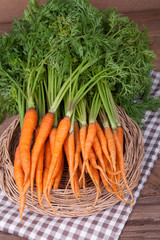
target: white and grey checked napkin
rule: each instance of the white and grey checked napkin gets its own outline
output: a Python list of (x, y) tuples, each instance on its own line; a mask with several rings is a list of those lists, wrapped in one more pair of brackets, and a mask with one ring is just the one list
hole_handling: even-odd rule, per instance
[[(68, 218), (64, 218), (44, 216), (30, 211), (25, 210), (23, 218), (25, 226), (22, 226), (19, 215), (18, 206), (13, 203), (0, 191), (0, 230), (8, 233), (25, 237), (30, 240), (78, 240), (99, 240), (103, 239), (108, 240), (116, 240), (118, 239), (125, 224), (131, 212), (130, 210), (130, 206), (121, 202), (110, 208), (104, 211), (102, 211), (88, 217)], [(133, 191), (135, 202), (138, 197), (154, 165), (154, 164), (158, 157), (160, 146), (160, 108), (158, 112), (148, 111), (145, 113), (145, 117), (143, 129), (143, 139), (145, 147), (145, 158), (142, 166), (141, 177), (138, 185)], [(151, 95), (154, 96), (160, 96), (160, 72), (152, 71), (151, 75), (153, 80), (153, 85)], [(129, 201), (129, 196), (125, 198)]]

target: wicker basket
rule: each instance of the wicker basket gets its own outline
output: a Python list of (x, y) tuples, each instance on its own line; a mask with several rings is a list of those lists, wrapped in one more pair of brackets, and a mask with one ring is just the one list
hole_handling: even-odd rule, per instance
[[(51, 198), (52, 204), (55, 208), (56, 212), (56, 216), (63, 217), (67, 217), (86, 216), (108, 208), (116, 204), (119, 200), (113, 195), (107, 192), (103, 185), (101, 183), (101, 194), (96, 205), (92, 208), (91, 208), (95, 200), (96, 194), (96, 190), (93, 184), (90, 179), (86, 177), (86, 192), (82, 189), (80, 192), (79, 201), (74, 202), (74, 196), (71, 189), (69, 187), (64, 195), (64, 188), (68, 180), (68, 172), (66, 169), (63, 174), (61, 183), (59, 189), (51, 192)], [(126, 173), (127, 178), (130, 188), (134, 189), (138, 183), (140, 175), (141, 167), (142, 162), (144, 157), (144, 151), (143, 140), (141, 131), (136, 123), (130, 118), (126, 114), (123, 109), (118, 107), (120, 118), (124, 132), (124, 137), (125, 167), (129, 169)], [(15, 184), (13, 173), (13, 163), (15, 150), (19, 139), (20, 133), (19, 118), (17, 117), (10, 125), (3, 134), (0, 139), (1, 144), (0, 157), (0, 186), (10, 200), (11, 199), (14, 203), (18, 204), (18, 198), (19, 196), (17, 188)], [(53, 216), (52, 210), (43, 199), (42, 203), (44, 204), (46, 210), (45, 211), (41, 209), (37, 201), (36, 190), (35, 188), (34, 195), (34, 202), (32, 205), (30, 191), (29, 189), (26, 196), (26, 207), (30, 210), (44, 215), (48, 215)], [(128, 195), (128, 193), (124, 186), (124, 195)]]

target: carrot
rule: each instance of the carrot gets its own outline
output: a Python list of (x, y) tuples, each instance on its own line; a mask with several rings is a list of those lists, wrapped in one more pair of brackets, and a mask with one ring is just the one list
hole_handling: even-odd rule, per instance
[(88, 129), (86, 139), (85, 145), (84, 158), (82, 173), (84, 172), (86, 162), (88, 161), (90, 148), (91, 148), (95, 138), (96, 134), (96, 127), (95, 123), (90, 123), (88, 127)]
[(114, 138), (116, 147), (118, 160), (120, 169), (122, 171), (121, 174), (123, 181), (131, 197), (132, 201), (132, 207), (134, 203), (134, 201), (133, 195), (128, 185), (125, 173), (124, 158), (122, 148), (122, 146), (120, 142), (116, 131), (114, 129), (113, 134)]
[[(57, 128), (54, 127), (54, 129), (53, 127), (49, 135), (49, 139), (51, 151), (51, 159), (54, 151), (55, 138), (56, 139)], [(54, 182), (54, 178), (52, 177), (51, 181), (49, 182), (48, 189), (48, 194), (47, 192), (49, 199), (50, 199), (49, 195), (52, 188)]]
[(56, 213), (54, 208), (51, 203), (51, 201), (48, 196), (45, 190), (44, 195), (46, 200), (48, 204), (51, 208), (53, 212), (54, 216), (55, 214)]
[(75, 189), (77, 189), (76, 199), (78, 197), (79, 191), (78, 176), (78, 169), (80, 157), (80, 152), (81, 150), (80, 145), (79, 132), (79, 128), (78, 123), (76, 120), (74, 123), (74, 131), (75, 145), (75, 149), (74, 164), (74, 168), (72, 174), (73, 175), (70, 175), (69, 183), (70, 182), (73, 180), (75, 183)]
[(40, 151), (46, 140), (50, 132), (54, 121), (54, 117), (52, 113), (48, 112), (43, 118), (41, 123), (40, 126), (39, 132), (34, 144), (32, 152), (31, 161), (32, 161), (31, 170), (31, 191), (32, 203), (33, 201), (33, 188), (35, 173), (36, 168)]
[(89, 154), (89, 159), (90, 163), (92, 166), (92, 167), (96, 168), (98, 166), (96, 161), (97, 159), (97, 157), (93, 149), (93, 147), (91, 147)]
[[(121, 173), (117, 174), (116, 178), (117, 182), (117, 186), (120, 193), (123, 199), (124, 197), (124, 195), (122, 190), (120, 186), (121, 180)], [(119, 161), (117, 161), (117, 171), (121, 170), (120, 169), (119, 165)], [(118, 160), (118, 157), (117, 158)]]
[(75, 182), (74, 183), (75, 187), (75, 191), (76, 199), (78, 198), (79, 194), (79, 182), (78, 173), (78, 169), (77, 169), (74, 176), (75, 176)]
[(97, 190), (97, 198), (98, 196), (98, 191), (100, 194), (100, 189), (96, 179), (96, 176), (93, 174), (92, 167), (89, 163), (89, 162), (87, 159), (86, 166), (87, 170), (91, 179), (95, 186)]
[(33, 136), (34, 129), (35, 129), (37, 125), (38, 117), (36, 110), (33, 108), (29, 108), (26, 113), (24, 118), (21, 133), (19, 144), (19, 151), (20, 157), (22, 164), (23, 169), (25, 176), (24, 180), (24, 184), (26, 183), (27, 179), (29, 176), (30, 175), (31, 159), (30, 153), (31, 143)]
[[(111, 180), (113, 179), (113, 175), (111, 170), (110, 169), (111, 166), (110, 165), (108, 160), (104, 154), (103, 153), (104, 162), (106, 171), (109, 179)], [(112, 183), (108, 184), (108, 183), (102, 174), (100, 173), (103, 184), (108, 192), (114, 194), (113, 189), (112, 191), (111, 185), (112, 187), (114, 183), (113, 181), (109, 181)], [(117, 190), (116, 191), (117, 193)]]
[[(97, 161), (96, 163), (97, 157), (92, 147), (91, 148), (89, 154), (89, 160), (92, 167), (100, 171), (105, 179), (107, 180), (105, 181), (109, 181), (107, 179), (108, 177), (106, 175), (105, 170), (105, 166), (104, 164), (104, 169), (102, 169), (102, 163), (100, 167), (100, 165), (97, 165)], [(100, 163), (100, 160), (99, 161)]]
[[(130, 204), (132, 203), (130, 202), (125, 200), (120, 196), (118, 191), (117, 190), (116, 184), (113, 182), (109, 185), (111, 185), (111, 189), (108, 184), (108, 183), (104, 178), (102, 174), (101, 177), (103, 184), (108, 192), (115, 195), (119, 200), (125, 203)], [(106, 168), (107, 170), (110, 169), (110, 165), (109, 162), (107, 163), (108, 160), (104, 162), (106, 162)], [(112, 178), (112, 174), (111, 176), (109, 172), (107, 172), (109, 178)], [(114, 179), (112, 180), (116, 181), (116, 179)]]
[[(43, 176), (42, 178), (43, 172), (43, 164), (44, 156), (45, 144), (44, 144), (41, 149), (41, 151), (40, 151), (38, 160), (37, 164), (35, 177), (36, 181), (37, 193), (38, 202), (42, 208), (44, 210), (45, 210), (43, 205), (41, 201), (41, 195), (43, 191)], [(39, 130), (39, 126), (36, 131), (35, 138), (37, 138)]]
[(113, 189), (112, 191), (108, 183), (104, 177), (104, 175), (100, 172), (101, 179), (104, 186), (109, 193), (113, 194)]
[(111, 168), (112, 168), (112, 164), (109, 154), (107, 147), (107, 141), (102, 129), (101, 128), (97, 120), (96, 119), (95, 125), (96, 123), (97, 135), (99, 140), (102, 148), (102, 150), (104, 154), (110, 163), (111, 164)]
[(43, 205), (41, 201), (41, 195), (43, 191), (43, 177), (42, 179), (43, 172), (43, 168), (44, 152), (44, 145), (43, 145), (39, 155), (39, 158), (37, 163), (36, 172), (36, 180), (37, 194), (38, 202), (42, 208), (44, 210), (45, 210)]
[[(109, 193), (113, 194), (121, 201), (125, 202), (126, 203), (131, 203), (129, 202), (128, 202), (121, 198), (117, 191), (116, 185), (113, 183), (110, 184), (110, 187), (108, 183), (101, 172), (100, 171), (100, 175), (104, 186)], [(110, 178), (111, 177), (108, 173), (108, 177)], [(113, 179), (114, 181), (116, 180), (114, 179)]]
[(119, 138), (120, 142), (122, 146), (122, 151), (123, 149), (123, 142), (124, 138), (123, 135), (123, 130), (121, 126), (117, 126), (117, 134)]
[(97, 193), (96, 196), (95, 201), (92, 206), (93, 208), (95, 206), (98, 200), (100, 193), (100, 179), (99, 175), (98, 170), (91, 166), (90, 167), (91, 171), (93, 176), (94, 176), (96, 189), (97, 189)]
[(94, 140), (96, 136), (96, 128), (95, 123), (90, 123), (88, 127), (88, 129), (85, 145), (85, 157), (84, 161), (87, 160), (88, 160), (89, 153), (90, 149), (93, 144)]
[(87, 132), (87, 126), (86, 125), (82, 125), (82, 127), (80, 129), (80, 145), (82, 153), (82, 156), (84, 160), (85, 152), (85, 144)]
[[(81, 177), (81, 180), (79, 182), (79, 188), (81, 189), (83, 186), (83, 179)], [(81, 173), (81, 171), (79, 167), (78, 169), (78, 180), (79, 180)]]
[(82, 171), (82, 169), (83, 165), (81, 156), (80, 154), (79, 163), (79, 167), (81, 173)]
[(23, 187), (23, 191), (20, 197), (22, 197), (27, 191), (30, 187), (31, 186), (30, 175), (24, 186)]
[(74, 123), (75, 142), (76, 151), (75, 154), (75, 165), (74, 169), (73, 174), (74, 175), (79, 165), (80, 154), (81, 150), (80, 143), (80, 136), (78, 123), (76, 120)]
[(62, 151), (61, 151), (59, 156), (58, 159), (57, 163), (54, 170), (50, 181), (48, 187), (48, 197), (50, 193), (50, 192), (55, 181), (55, 179), (59, 174), (60, 170), (61, 172), (61, 167), (63, 159), (62, 160), (63, 156), (63, 148)]
[[(51, 179), (53, 172), (54, 169), (58, 160), (58, 158), (62, 149), (63, 144), (65, 140), (65, 138), (66, 138), (70, 128), (70, 118), (68, 117), (66, 117), (61, 120), (57, 129), (56, 140), (55, 138), (54, 152), (52, 157), (50, 166), (47, 180), (46, 187), (47, 189), (49, 184), (49, 183)], [(46, 192), (46, 189), (45, 190)]]
[[(82, 172), (83, 165), (81, 156), (80, 154), (79, 163), (79, 180)], [(85, 191), (85, 175), (83, 174), (82, 178), (83, 179), (79, 181), (81, 185), (81, 181), (82, 181), (83, 188)]]
[[(82, 155), (83, 161), (85, 157), (85, 146), (87, 131), (87, 126), (86, 125), (82, 125), (82, 127), (80, 129), (80, 144)], [(82, 177), (85, 181), (85, 177), (83, 167), (81, 171), (81, 177), (80, 175), (79, 181), (80, 181)], [(84, 190), (85, 189), (85, 185), (83, 185)]]
[[(115, 172), (112, 172), (114, 171), (110, 169), (112, 168), (109, 168), (111, 167), (110, 163), (106, 157), (104, 153), (103, 154), (103, 158), (105, 166), (105, 171), (106, 171), (111, 175), (117, 175), (121, 173), (121, 171), (118, 167), (118, 170), (117, 167)], [(125, 171), (127, 170), (129, 169), (125, 169)], [(106, 164), (107, 161), (107, 165)], [(110, 167), (109, 166), (108, 165), (110, 165)]]
[(91, 148), (89, 154), (89, 160), (92, 167), (99, 170), (101, 172), (102, 172), (103, 175), (105, 175), (104, 171), (99, 165), (98, 166), (96, 161), (97, 159), (96, 155), (92, 147)]
[(55, 140), (57, 131), (57, 128), (52, 128), (52, 129), (49, 135), (49, 139), (51, 151), (52, 156), (53, 155), (54, 149)]
[(45, 149), (44, 160), (44, 164), (45, 168), (44, 166), (43, 181), (43, 193), (46, 185), (46, 184), (48, 173), (51, 159), (52, 155), (51, 156), (51, 151), (49, 139), (47, 139), (45, 145)]
[(59, 184), (61, 180), (64, 167), (64, 153), (63, 151), (62, 157), (61, 166), (58, 174), (55, 179), (53, 189), (56, 190), (58, 189)]
[(55, 210), (51, 203), (50, 204), (50, 200), (47, 194), (48, 193), (44, 193), (46, 186), (47, 179), (48, 175), (49, 168), (52, 155), (51, 154), (51, 149), (49, 139), (47, 139), (46, 142), (45, 146), (45, 150), (44, 159), (45, 159), (44, 164), (45, 166), (43, 176), (43, 192), (46, 200), (48, 204), (52, 209), (54, 214), (55, 214)]
[(57, 163), (53, 172), (52, 178), (55, 178), (59, 173), (59, 171), (61, 167), (63, 152), (63, 146), (62, 149), (58, 158), (58, 159)]
[[(117, 126), (117, 134), (119, 139), (122, 146), (122, 152), (123, 150), (123, 130), (121, 126)], [(117, 183), (120, 184), (121, 179), (121, 175), (120, 172), (117, 176)], [(118, 186), (117, 186), (122, 197), (123, 199), (124, 197), (124, 195), (122, 190), (119, 185)], [(118, 161), (117, 164), (117, 170), (120, 170), (119, 163)]]
[[(53, 185), (54, 181), (58, 174), (59, 175), (60, 174), (59, 171), (61, 172), (61, 167), (63, 163), (62, 164), (63, 160), (63, 153), (64, 155), (63, 150), (63, 146), (59, 156), (54, 170), (52, 176), (51, 180), (48, 187), (48, 194), (49, 194), (51, 190), (51, 186)], [(53, 138), (53, 142), (55, 143), (56, 135), (54, 140)], [(53, 155), (54, 149), (53, 147), (52, 155)]]
[(19, 151), (19, 146), (18, 146), (15, 153), (14, 166), (14, 176), (16, 184), (17, 187), (19, 192), (20, 198), (19, 209), (21, 221), (24, 226), (24, 224), (22, 218), (23, 213), (25, 205), (26, 194), (22, 194), (24, 195), (22, 197), (21, 195), (23, 191), (24, 177), (24, 172), (23, 170), (21, 161)]
[(107, 142), (108, 148), (112, 162), (114, 172), (115, 170), (116, 172), (116, 148), (114, 139), (112, 131), (110, 127), (105, 127), (104, 129), (106, 140), (107, 138)]
[(64, 150), (67, 161), (69, 164), (69, 158), (68, 145), (68, 134), (64, 142), (64, 143), (63, 147), (64, 145)]
[[(69, 164), (68, 162), (69, 167), (69, 171), (70, 177), (72, 176), (74, 168), (75, 154), (75, 147), (74, 134), (75, 133), (71, 132), (68, 137), (68, 144), (69, 160)], [(71, 187), (76, 197), (76, 191), (74, 182), (75, 180), (74, 176), (71, 180)]]
[[(68, 142), (69, 134), (68, 134), (64, 142), (64, 150), (68, 165), (69, 167), (69, 151)], [(68, 180), (68, 182), (65, 188), (64, 192), (65, 192), (70, 182)], [(67, 199), (69, 202), (68, 196)]]
[(103, 170), (105, 171), (105, 166), (102, 153), (101, 145), (100, 144), (97, 136), (95, 136), (93, 143), (93, 148), (101, 164)]

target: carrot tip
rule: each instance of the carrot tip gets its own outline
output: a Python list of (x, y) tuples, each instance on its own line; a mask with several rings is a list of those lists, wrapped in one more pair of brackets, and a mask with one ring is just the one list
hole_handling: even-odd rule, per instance
[(24, 213), (20, 213), (20, 217), (22, 225), (24, 226), (24, 221), (23, 223), (22, 214)]

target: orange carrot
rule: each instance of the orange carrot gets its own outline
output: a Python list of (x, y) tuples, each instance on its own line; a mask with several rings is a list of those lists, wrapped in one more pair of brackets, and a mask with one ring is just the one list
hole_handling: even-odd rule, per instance
[(50, 181), (48, 187), (48, 197), (49, 195), (51, 190), (53, 185), (54, 185), (55, 179), (61, 170), (61, 167), (63, 159), (63, 148), (62, 151), (61, 151), (59, 156), (58, 159), (57, 163), (54, 170)]
[(85, 144), (87, 132), (87, 127), (88, 126), (84, 125), (80, 128), (80, 145), (82, 153), (82, 156), (84, 160), (85, 152)]
[[(52, 177), (48, 185), (48, 197), (49, 195), (51, 190), (53, 185), (54, 185), (55, 179), (59, 173), (61, 167), (62, 161), (63, 149), (62, 149), (58, 158), (58, 160), (52, 175)], [(50, 133), (49, 137), (51, 149), (52, 154), (53, 156), (54, 150), (54, 146), (57, 132), (57, 128), (53, 128)]]
[(87, 170), (89, 175), (97, 190), (98, 193), (98, 190), (100, 194), (100, 189), (98, 184), (97, 183), (96, 176), (94, 176), (92, 169), (93, 167), (90, 165), (88, 160), (87, 159), (86, 166)]
[(75, 186), (76, 191), (77, 189), (76, 198), (77, 198), (79, 194), (79, 190), (78, 175), (78, 169), (80, 157), (80, 150), (81, 152), (80, 144), (79, 133), (79, 129), (78, 122), (75, 121), (74, 124), (74, 129), (75, 145), (75, 153), (74, 160), (75, 158), (74, 163), (74, 168), (72, 174), (71, 176), (70, 174), (70, 177), (69, 182), (73, 180), (71, 179), (73, 179)]
[(106, 139), (107, 139), (108, 150), (109, 150), (111, 161), (112, 159), (113, 170), (116, 171), (116, 148), (114, 139), (112, 131), (110, 127), (105, 127), (104, 130)]
[[(85, 145), (87, 133), (87, 126), (86, 125), (82, 125), (82, 127), (80, 129), (80, 145), (82, 154), (82, 158), (84, 162), (85, 154)], [(79, 179), (80, 181), (82, 177), (84, 179), (85, 179), (85, 175), (83, 174), (85, 174), (83, 169), (82, 167), (81, 175)], [(83, 187), (85, 190), (85, 185)]]
[(31, 161), (30, 152), (31, 144), (33, 136), (34, 129), (35, 129), (37, 125), (38, 117), (36, 110), (33, 108), (29, 108), (26, 113), (24, 118), (23, 123), (19, 144), (19, 151), (20, 157), (22, 164), (23, 170), (25, 175), (24, 184), (25, 184), (30, 174)]
[[(41, 151), (40, 151), (38, 160), (37, 164), (35, 177), (36, 181), (37, 193), (38, 202), (42, 208), (44, 210), (45, 210), (43, 205), (41, 201), (41, 195), (43, 191), (43, 176), (42, 178), (43, 172), (43, 164), (44, 156), (45, 144), (44, 144), (41, 149)], [(36, 131), (35, 138), (37, 138), (39, 130), (39, 126)]]
[(81, 156), (80, 154), (79, 163), (79, 167), (81, 173), (82, 171), (82, 169), (83, 165)]
[(46, 185), (48, 174), (50, 163), (52, 155), (51, 154), (51, 149), (49, 139), (46, 140), (45, 149), (45, 158), (44, 165), (45, 165), (43, 177), (43, 192), (46, 200), (48, 204), (52, 209), (54, 214), (55, 214), (55, 210), (51, 203), (50, 204), (50, 200), (47, 194), (48, 193), (44, 193), (45, 191)]
[(120, 169), (122, 171), (121, 174), (123, 181), (128, 191), (131, 196), (132, 202), (132, 207), (134, 203), (134, 201), (133, 195), (128, 185), (125, 173), (124, 158), (122, 148), (122, 146), (120, 142), (116, 131), (114, 129), (113, 134), (114, 138), (116, 147), (118, 160)]
[(48, 173), (51, 159), (52, 155), (51, 156), (51, 151), (49, 139), (46, 140), (45, 149), (45, 153), (44, 160), (45, 158), (44, 164), (45, 166), (43, 176), (43, 193), (46, 185), (46, 184)]
[[(104, 154), (103, 155), (105, 167), (105, 169), (107, 173), (109, 179), (112, 180), (113, 180), (113, 175), (111, 169), (110, 171), (111, 166), (108, 160)], [(108, 192), (114, 194), (113, 190), (112, 190), (111, 186), (113, 186), (114, 182), (112, 181), (111, 180), (108, 185), (108, 182), (101, 173), (100, 173), (103, 184)], [(117, 188), (116, 191), (117, 193)]]
[(105, 171), (105, 166), (103, 158), (101, 146), (97, 137), (96, 135), (93, 142), (93, 148), (101, 164), (103, 170)]
[(90, 168), (95, 180), (95, 184), (97, 191), (97, 193), (94, 204), (91, 206), (94, 207), (95, 206), (98, 200), (100, 193), (100, 179), (99, 175), (98, 170), (91, 166), (90, 167)]
[[(54, 127), (54, 129), (53, 127), (49, 135), (49, 139), (51, 151), (51, 159), (54, 151), (55, 138), (56, 139), (57, 128)], [(50, 198), (49, 195), (53, 185), (54, 181), (53, 175), (52, 174), (52, 178), (50, 182), (49, 181), (48, 189), (48, 193), (47, 193), (49, 198)]]
[(81, 149), (80, 146), (80, 139), (79, 126), (77, 121), (75, 121), (74, 124), (74, 129), (75, 137), (76, 151), (77, 152), (80, 154)]
[[(123, 199), (124, 197), (124, 195), (122, 190), (120, 186), (121, 180), (121, 173), (119, 173), (119, 175), (118, 173), (116, 177), (117, 183), (117, 187), (122, 197)], [(117, 171), (120, 171), (119, 163), (117, 160), (117, 167), (116, 165)], [(118, 157), (117, 158), (118, 160)]]
[(84, 161), (87, 160), (88, 160), (89, 152), (91, 147), (92, 147), (94, 140), (96, 136), (96, 128), (95, 123), (90, 123), (88, 127), (87, 135), (85, 145), (85, 154), (84, 158), (85, 157)]
[(36, 180), (37, 194), (38, 202), (44, 211), (44, 207), (41, 201), (41, 195), (43, 191), (43, 177), (42, 179), (43, 173), (43, 168), (44, 152), (44, 145), (43, 145), (39, 155), (39, 158), (37, 163), (36, 172)]
[[(81, 189), (83, 186), (83, 179), (81, 177), (81, 180), (79, 182), (79, 188)], [(81, 172), (80, 168), (78, 168), (78, 180), (80, 178)]]
[(69, 171), (70, 177), (72, 177), (71, 182), (71, 187), (76, 197), (75, 183), (74, 185), (75, 178), (73, 177), (72, 176), (73, 173), (74, 169), (75, 153), (75, 147), (74, 134), (75, 133), (71, 132), (68, 137), (68, 144), (69, 160), (69, 164), (68, 162), (69, 167)]
[(31, 186), (30, 175), (24, 186), (23, 187), (23, 191), (21, 195), (21, 197), (25, 194), (30, 187)]
[(19, 209), (21, 221), (24, 226), (24, 224), (22, 218), (23, 213), (25, 205), (26, 194), (22, 194), (24, 195), (22, 197), (21, 195), (23, 191), (24, 177), (24, 172), (22, 168), (22, 165), (19, 152), (19, 146), (18, 146), (15, 153), (14, 166), (14, 176), (15, 180), (20, 196), (20, 200)]
[(90, 123), (88, 127), (88, 129), (85, 143), (85, 147), (84, 158), (83, 167), (82, 174), (84, 171), (86, 162), (88, 161), (90, 148), (91, 148), (95, 138), (96, 134), (96, 127), (95, 123)]
[(123, 149), (123, 142), (124, 138), (123, 135), (123, 130), (121, 126), (117, 126), (117, 134), (119, 138), (120, 142), (122, 146), (122, 151)]
[[(56, 140), (55, 138), (54, 152), (52, 157), (50, 166), (47, 180), (46, 187), (47, 189), (49, 184), (49, 183), (52, 177), (53, 172), (55, 167), (58, 160), (58, 158), (62, 149), (63, 143), (64, 145), (65, 138), (66, 138), (70, 128), (70, 118), (68, 117), (66, 117), (61, 120), (57, 129)], [(47, 190), (46, 188), (45, 191)]]
[(50, 132), (54, 121), (54, 117), (52, 113), (48, 112), (43, 118), (41, 123), (40, 126), (39, 132), (34, 144), (32, 152), (31, 162), (32, 160), (31, 171), (31, 191), (32, 203), (33, 201), (33, 188), (35, 173), (36, 168), (39, 155), (40, 152), (42, 147), (44, 144)]
[(55, 179), (53, 189), (56, 190), (58, 189), (59, 184), (61, 180), (64, 167), (64, 153), (63, 151), (62, 157), (61, 166), (58, 174)]
[[(80, 173), (82, 173), (83, 165), (81, 156), (80, 154), (79, 163), (79, 180), (81, 175)], [(83, 179), (78, 182), (82, 183), (80, 182), (82, 181), (83, 188), (85, 191), (85, 175), (83, 174), (82, 178)]]
[(53, 172), (52, 178), (55, 178), (59, 173), (59, 171), (61, 167), (63, 152), (63, 146), (62, 149), (58, 158), (58, 159), (57, 163)]
[(101, 128), (98, 122), (97, 123), (97, 119), (96, 121), (97, 135), (101, 145), (102, 149), (103, 152), (106, 157), (110, 163), (111, 164), (111, 168), (112, 168), (112, 164), (109, 154), (107, 147), (107, 141), (102, 129)]
[(108, 176), (106, 174), (105, 167), (104, 165), (104, 169), (102, 169), (102, 165), (100, 161), (101, 160), (98, 160), (99, 164), (97, 164), (97, 157), (92, 147), (91, 148), (89, 154), (89, 160), (92, 167), (100, 171), (101, 175), (103, 175), (103, 177), (106, 181), (107, 182), (109, 183)]
[(78, 173), (78, 169), (77, 169), (74, 176), (75, 180), (74, 184), (75, 186), (75, 190), (76, 200), (78, 198), (79, 194), (79, 182)]
[(65, 155), (68, 163), (69, 165), (69, 158), (68, 145), (68, 134), (64, 142), (64, 149)]
[(113, 194), (113, 189), (112, 191), (108, 183), (104, 177), (104, 175), (100, 172), (101, 179), (104, 186), (109, 193)]
[(56, 138), (57, 128), (52, 128), (52, 129), (49, 135), (49, 139), (51, 151), (52, 156), (53, 155), (54, 149), (55, 140)]
[[(101, 177), (103, 183), (105, 187), (108, 192), (114, 194), (120, 201), (130, 204), (131, 202), (125, 200), (120, 196), (118, 191), (117, 190), (116, 184), (113, 182), (112, 181), (109, 188), (108, 182), (104, 179), (103, 175), (102, 174)], [(110, 169), (110, 165), (108, 161), (107, 163), (108, 160), (105, 161), (106, 165), (106, 168), (107, 170)], [(109, 178), (110, 178), (111, 180), (112, 176), (114, 181), (116, 181), (115, 177), (113, 177), (112, 175), (111, 176), (109, 172), (107, 172)]]
[(79, 163), (81, 149), (80, 144), (80, 136), (78, 122), (75, 121), (74, 124), (74, 128), (75, 142), (76, 151), (75, 152), (75, 165), (73, 173), (73, 176), (76, 171), (78, 167)]

